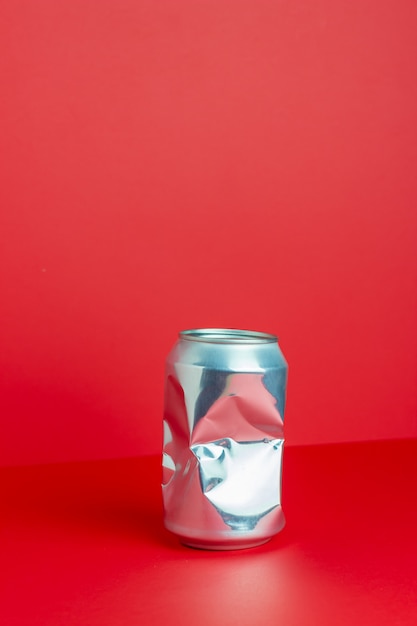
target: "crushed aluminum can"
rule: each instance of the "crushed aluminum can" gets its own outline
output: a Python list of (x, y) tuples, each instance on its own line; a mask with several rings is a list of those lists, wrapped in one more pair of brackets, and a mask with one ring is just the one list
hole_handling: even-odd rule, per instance
[(288, 366), (279, 348), (276, 336), (253, 331), (230, 329), (197, 329), (180, 332), (179, 339), (167, 358), (165, 385), (163, 470), (162, 488), (165, 527), (177, 535), (183, 543), (192, 547), (223, 550), (253, 547), (264, 543), (283, 528), (285, 521), (281, 506), (281, 474), (284, 439), (283, 424)]

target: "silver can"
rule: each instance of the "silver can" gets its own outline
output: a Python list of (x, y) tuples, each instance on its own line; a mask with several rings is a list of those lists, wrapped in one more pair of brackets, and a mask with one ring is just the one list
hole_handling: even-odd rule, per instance
[(231, 329), (194, 329), (182, 331), (166, 362), (163, 461), (163, 479), (162, 484), (165, 526), (189, 546), (210, 549), (233, 549), (254, 547), (267, 541), (284, 527), (285, 521), (281, 506), (281, 479), (284, 438), (283, 425), (288, 367), (274, 335), (254, 331)]

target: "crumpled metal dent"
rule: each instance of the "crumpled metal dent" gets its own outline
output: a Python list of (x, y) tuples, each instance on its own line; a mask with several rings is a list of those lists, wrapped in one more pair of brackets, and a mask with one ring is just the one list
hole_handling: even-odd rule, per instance
[(269, 536), (279, 531), (285, 523), (281, 509), (281, 474), (283, 443), (283, 421), (277, 407), (277, 400), (265, 386), (263, 373), (227, 373), (187, 368), (177, 363), (174, 370), (167, 376), (164, 424), (163, 476), (163, 492), (166, 527), (180, 535), (209, 537), (259, 534)]

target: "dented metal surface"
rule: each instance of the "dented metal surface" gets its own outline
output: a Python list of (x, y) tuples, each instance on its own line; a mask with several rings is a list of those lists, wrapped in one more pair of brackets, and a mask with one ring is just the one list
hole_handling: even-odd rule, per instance
[(250, 547), (264, 542), (281, 530), (285, 522), (281, 507), (281, 472), (284, 437), (283, 426), (287, 372), (287, 365), (274, 336), (248, 331), (202, 329), (184, 332), (168, 357), (166, 365), (164, 424), (163, 479), (164, 520), (167, 528), (179, 536), (183, 542), (196, 547), (223, 549)]

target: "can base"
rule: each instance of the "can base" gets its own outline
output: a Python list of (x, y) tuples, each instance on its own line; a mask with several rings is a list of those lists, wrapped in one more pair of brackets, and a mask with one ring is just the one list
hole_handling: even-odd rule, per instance
[(225, 551), (246, 549), (258, 547), (270, 541), (271, 537), (259, 539), (245, 539), (229, 541), (228, 540), (216, 542), (214, 541), (209, 541), (199, 540), (195, 538), (189, 538), (182, 536), (179, 537), (181, 543), (186, 546), (191, 548), (216, 551)]

